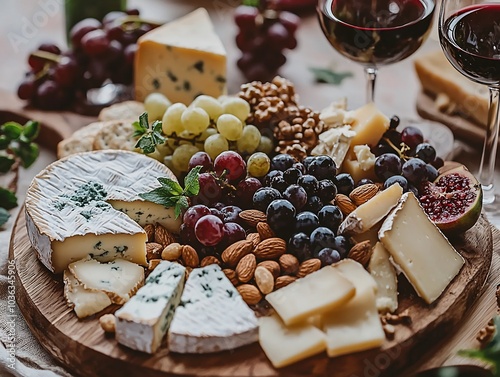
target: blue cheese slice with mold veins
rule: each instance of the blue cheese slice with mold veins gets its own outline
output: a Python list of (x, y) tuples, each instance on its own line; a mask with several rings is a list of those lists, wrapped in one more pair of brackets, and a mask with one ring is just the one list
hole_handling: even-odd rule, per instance
[(168, 336), (168, 347), (171, 352), (184, 353), (209, 353), (232, 349), (256, 342), (258, 338), (258, 321), (253, 311), (249, 308), (233, 285), (227, 278), (218, 265), (210, 265), (205, 267), (192, 270), (186, 283), (185, 288), (171, 324)]
[(175, 219), (173, 209), (142, 200), (138, 195), (160, 186), (157, 177), (167, 177), (176, 180), (175, 176), (166, 166), (155, 160), (134, 152), (109, 150), (75, 154), (53, 163), (39, 173), (33, 180), (27, 192), (25, 211), (28, 235), (40, 261), (52, 272), (61, 273), (72, 262), (89, 257), (105, 262), (121, 258), (147, 266), (145, 245), (147, 238), (143, 225), (159, 223), (172, 233), (178, 233), (181, 219)]
[(181, 102), (187, 105), (191, 103), (198, 95), (203, 94), (217, 97), (226, 93), (226, 53), (223, 45), (216, 33), (207, 11), (202, 7), (187, 15), (157, 28), (139, 38), (134, 66), (135, 70), (134, 76), (135, 96), (137, 101), (144, 101), (148, 94), (156, 92), (164, 94), (172, 103)]
[(180, 264), (166, 261), (162, 261), (146, 279), (146, 284), (121, 308), (115, 313), (116, 319), (116, 338), (118, 342), (132, 349), (152, 354), (159, 348), (171, 322), (176, 308), (180, 301), (185, 279), (185, 268)]

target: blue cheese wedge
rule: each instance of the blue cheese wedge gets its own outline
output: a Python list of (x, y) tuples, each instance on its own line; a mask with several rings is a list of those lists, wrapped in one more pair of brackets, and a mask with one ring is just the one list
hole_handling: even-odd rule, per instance
[(105, 150), (71, 155), (50, 165), (36, 176), (28, 189), (25, 209), (28, 235), (33, 246), (41, 262), (52, 272), (60, 273), (72, 262), (89, 257), (105, 262), (121, 258), (146, 266), (146, 256), (145, 245), (147, 238), (142, 226), (158, 222), (171, 232), (178, 232), (181, 219), (175, 219), (173, 209), (145, 201), (138, 194), (160, 187), (157, 177), (176, 178), (164, 164), (138, 153), (113, 150)]
[(168, 347), (171, 352), (184, 353), (209, 353), (232, 349), (258, 341), (258, 322), (254, 313), (245, 303), (233, 285), (227, 278), (218, 265), (210, 265), (205, 267), (192, 270), (187, 281), (180, 303), (175, 313), (168, 336)]
[(84, 318), (90, 316), (99, 312), (112, 304), (110, 299), (107, 294), (101, 291), (97, 290), (86, 289), (74, 276), (69, 270), (65, 270), (64, 273), (63, 278), (65, 286), (64, 289), (64, 296), (67, 302), (68, 306), (74, 310), (78, 318)]
[(179, 264), (162, 260), (148, 277), (144, 286), (121, 308), (115, 313), (116, 319), (116, 338), (119, 343), (136, 350), (152, 354), (159, 348), (171, 322), (176, 308), (180, 301), (185, 279), (185, 268)]
[(112, 302), (118, 304), (123, 304), (129, 300), (144, 283), (144, 268), (136, 264), (123, 259), (119, 259), (106, 263), (101, 263), (93, 259), (88, 258), (69, 264), (68, 269), (73, 275), (83, 286), (86, 290), (101, 291), (108, 295)]

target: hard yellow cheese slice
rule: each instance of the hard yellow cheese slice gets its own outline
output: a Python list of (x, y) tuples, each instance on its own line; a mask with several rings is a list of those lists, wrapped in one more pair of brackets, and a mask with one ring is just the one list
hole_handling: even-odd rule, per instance
[(394, 267), (390, 261), (390, 255), (381, 243), (377, 242), (373, 249), (372, 255), (369, 262), (368, 269), (371, 275), (375, 279), (378, 288), (376, 298), (377, 309), (381, 312), (393, 312), (397, 309), (398, 305), (397, 275)]

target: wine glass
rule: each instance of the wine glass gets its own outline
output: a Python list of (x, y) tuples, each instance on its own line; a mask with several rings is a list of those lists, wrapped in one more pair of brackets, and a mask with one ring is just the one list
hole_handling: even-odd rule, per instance
[(340, 53), (350, 59), (361, 64), (364, 68), (367, 81), (367, 102), (373, 102), (377, 70), (379, 66), (399, 62), (412, 54), (422, 45), (429, 33), (432, 23), (435, 6), (434, 0), (319, 0), (317, 9), (320, 25), (330, 44)]
[(459, 72), (471, 80), (489, 86), (490, 104), (486, 134), (483, 149), (479, 174), (479, 180), (483, 189), (483, 203), (489, 204), (494, 202), (494, 178), (496, 153), (498, 142), (499, 122), (500, 70), (500, 2), (461, 0), (442, 0), (439, 22), (439, 33), (441, 45), (448, 60)]

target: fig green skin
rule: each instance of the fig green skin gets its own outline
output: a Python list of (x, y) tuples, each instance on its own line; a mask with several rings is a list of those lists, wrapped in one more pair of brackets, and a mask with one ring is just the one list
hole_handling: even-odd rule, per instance
[(439, 181), (444, 176), (455, 173), (458, 173), (469, 178), (473, 186), (477, 191), (477, 196), (475, 202), (459, 217), (451, 221), (443, 222), (435, 221), (435, 223), (442, 232), (448, 235), (457, 235), (464, 232), (472, 227), (476, 223), (480, 216), (482, 208), (482, 202), (483, 194), (481, 186), (474, 176), (464, 165), (448, 170), (438, 176), (434, 182), (435, 183)]

